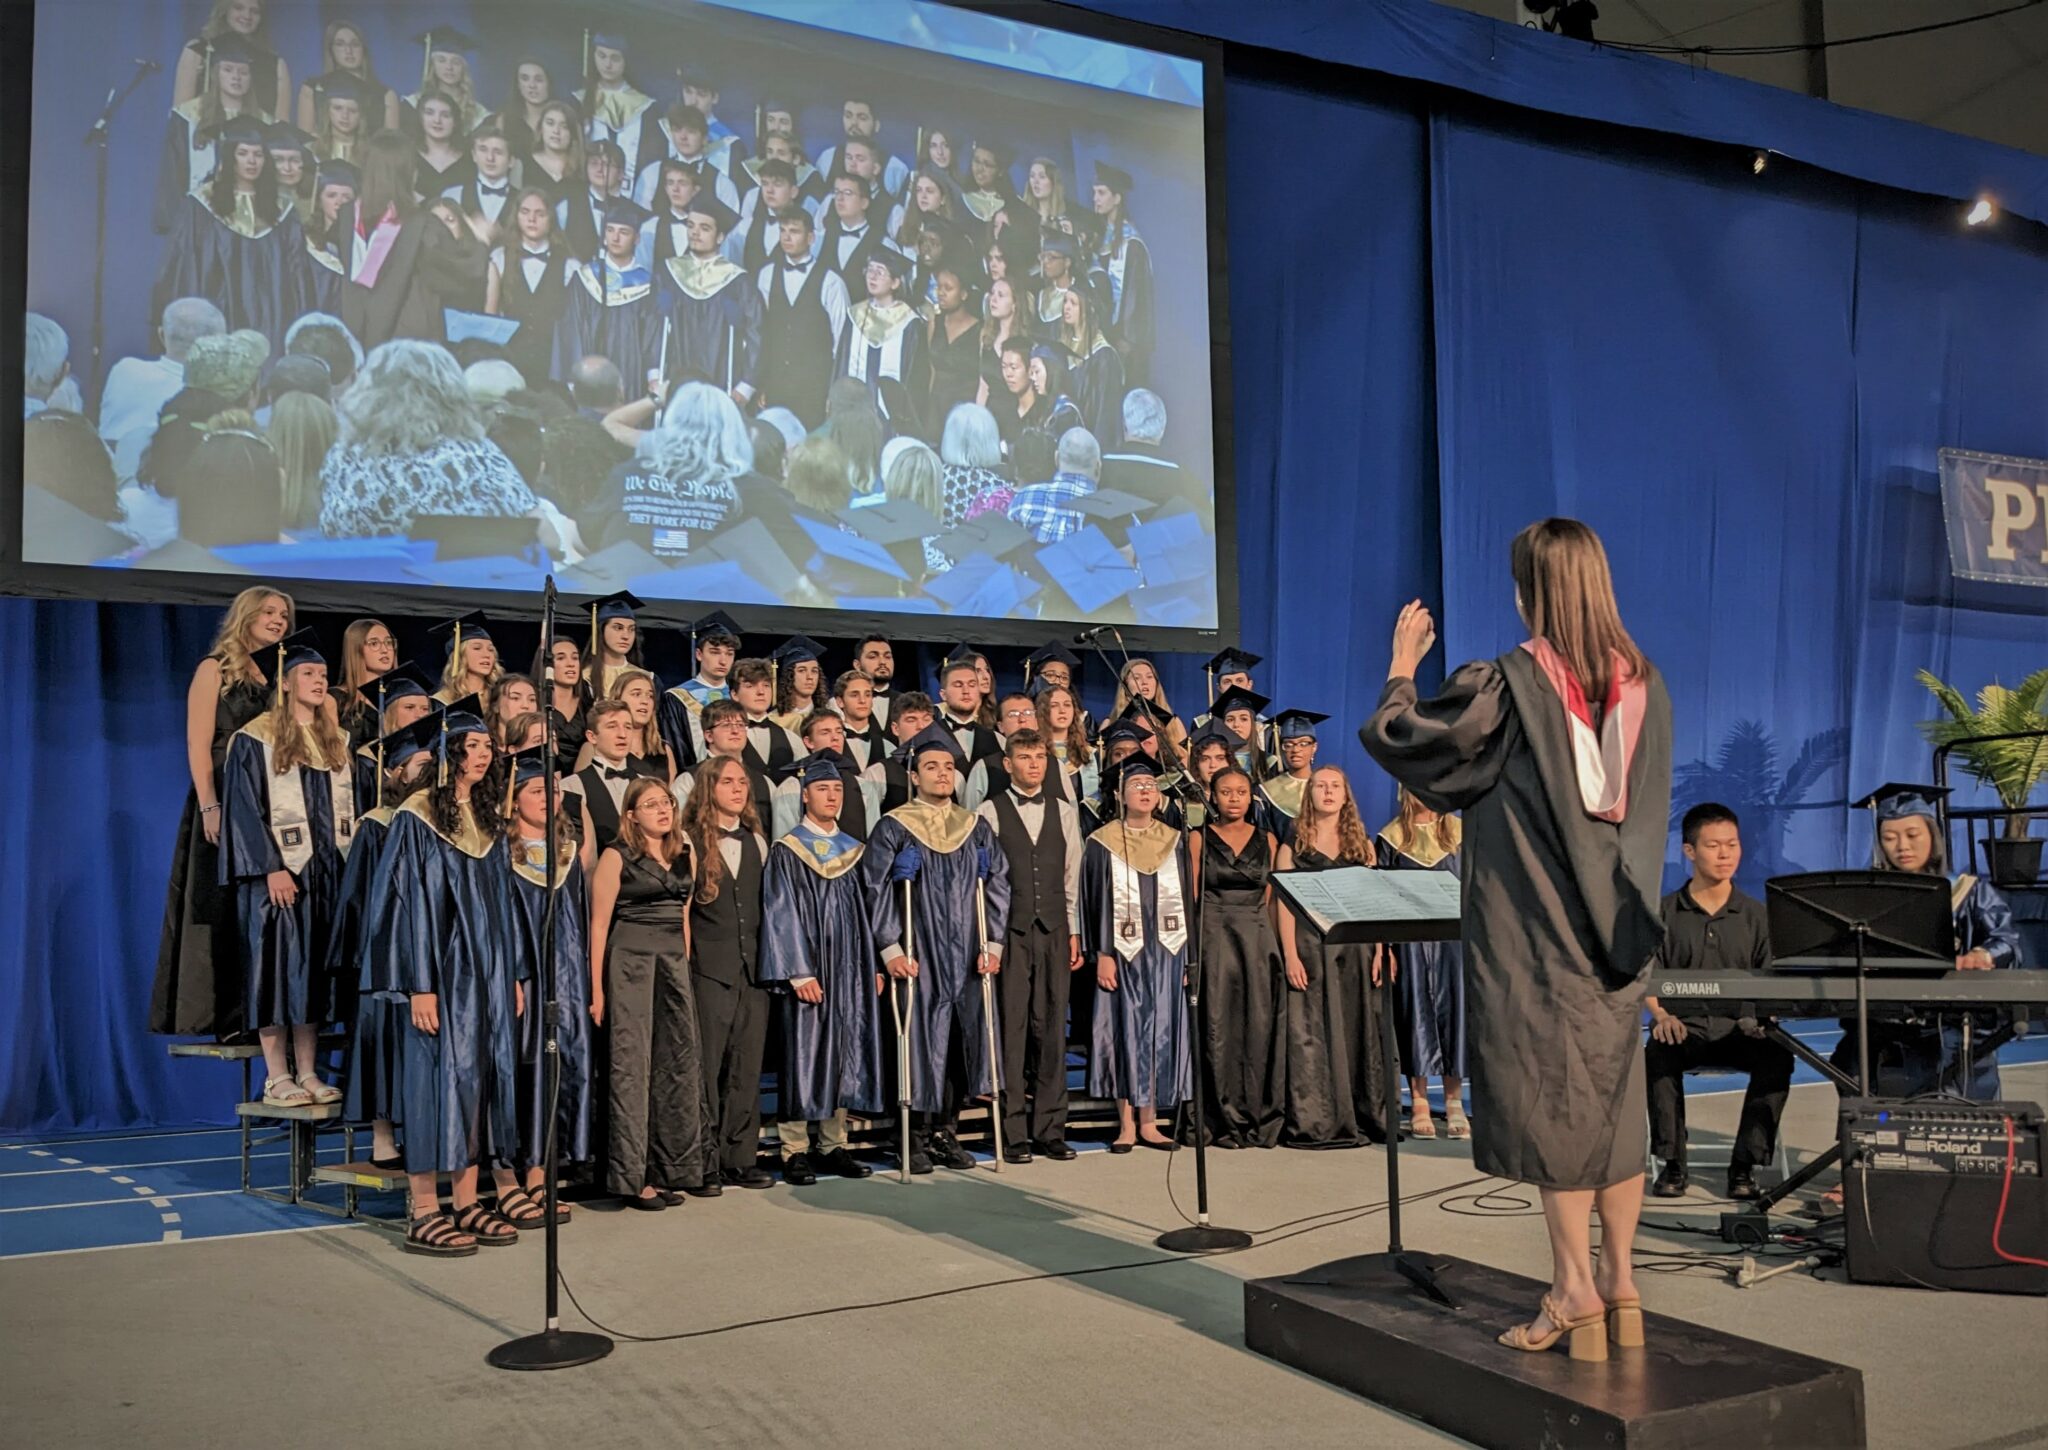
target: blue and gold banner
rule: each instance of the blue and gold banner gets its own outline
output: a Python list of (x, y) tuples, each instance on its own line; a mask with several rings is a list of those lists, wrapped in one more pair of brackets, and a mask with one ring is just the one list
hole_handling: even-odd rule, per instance
[(1940, 479), (1952, 572), (1957, 578), (2048, 587), (2048, 462), (1945, 448), (1939, 454)]

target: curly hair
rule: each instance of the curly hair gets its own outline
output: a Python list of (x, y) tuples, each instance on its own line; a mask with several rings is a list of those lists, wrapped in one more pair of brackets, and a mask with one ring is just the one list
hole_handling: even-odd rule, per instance
[[(696, 848), (695, 900), (707, 904), (716, 900), (726, 870), (719, 846), (720, 830), (717, 807), (714, 798), (716, 782), (727, 768), (745, 770), (744, 763), (732, 756), (713, 756), (700, 763), (695, 769), (690, 797), (682, 811), (682, 833)], [(763, 829), (754, 806), (750, 782), (749, 798), (739, 814), (740, 828), (756, 835)]]
[(1312, 771), (1296, 821), (1291, 844), (1297, 852), (1315, 849), (1316, 820), (1313, 799), (1313, 785), (1316, 775), (1334, 773), (1343, 784), (1344, 797), (1336, 815), (1338, 842), (1337, 859), (1350, 864), (1371, 866), (1376, 864), (1376, 854), (1371, 839), (1364, 830), (1348, 776), (1336, 765), (1322, 765)]
[(358, 374), (335, 402), (339, 447), (353, 447), (371, 455), (399, 456), (422, 453), (447, 440), (482, 441), (487, 434), (483, 415), (468, 394), (461, 369), (450, 352), (439, 344), (411, 339), (394, 339), (371, 350)]
[(221, 665), (221, 691), (224, 695), (235, 684), (243, 682), (263, 683), (265, 677), (255, 662), (249, 642), (250, 631), (263, 605), (272, 598), (284, 600), (287, 612), (286, 635), (295, 631), (295, 605), (290, 595), (269, 586), (258, 585), (241, 591), (231, 603), (209, 652)]
[[(458, 798), (455, 772), (451, 769), (448, 780), (431, 785), (427, 793), (427, 812), (435, 828), (446, 838), (453, 840), (461, 834), (461, 803)], [(488, 830), (501, 814), (503, 785), (497, 771), (491, 770), (471, 786), (469, 802), (473, 820), (483, 829)], [(467, 735), (457, 737), (462, 751), (467, 751)]]

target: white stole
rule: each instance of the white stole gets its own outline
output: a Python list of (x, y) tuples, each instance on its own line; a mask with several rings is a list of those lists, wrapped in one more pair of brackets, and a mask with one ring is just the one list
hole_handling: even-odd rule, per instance
[[(261, 747), (269, 810), (268, 823), (271, 836), (287, 869), (296, 875), (304, 870), (314, 853), (300, 767), (278, 774), (274, 764), (274, 743), (246, 725), (242, 731)], [(345, 768), (323, 771), (329, 782), (335, 849), (345, 857), (354, 835), (355, 818), (352, 773)]]
[[(1112, 893), (1113, 939), (1115, 953), (1127, 962), (1135, 958), (1145, 946), (1146, 934), (1142, 905), (1142, 872), (1114, 852), (1108, 853)], [(1156, 940), (1170, 953), (1180, 953), (1188, 939), (1188, 922), (1176, 851), (1168, 854), (1155, 873), (1157, 920)]]

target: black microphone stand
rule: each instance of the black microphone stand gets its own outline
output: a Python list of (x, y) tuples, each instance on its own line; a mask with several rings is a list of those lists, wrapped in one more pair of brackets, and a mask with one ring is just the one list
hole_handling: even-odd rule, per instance
[(95, 122), (84, 138), (84, 144), (95, 147), (96, 203), (96, 238), (90, 346), (90, 386), (95, 398), (103, 383), (102, 362), (104, 335), (104, 297), (109, 179), (109, 147), (112, 123), (116, 113), (147, 76), (161, 69), (159, 62), (139, 58), (134, 63), (135, 68), (125, 86), (111, 89)]
[[(544, 826), (546, 887), (543, 899), (536, 978), (544, 1070), (544, 1238), (545, 1306), (543, 1331), (502, 1342), (486, 1354), (491, 1366), (511, 1370), (552, 1370), (582, 1365), (606, 1357), (614, 1347), (613, 1339), (595, 1332), (562, 1330), (559, 1321), (558, 1215), (559, 1211), (559, 1157), (558, 1126), (561, 1068), (558, 1020), (559, 1006), (554, 989), (554, 954), (558, 877), (556, 744), (552, 724), (543, 732), (542, 753), (543, 778), (547, 786)], [(540, 651), (544, 663), (541, 699), (551, 706), (554, 677), (553, 651), (556, 586), (551, 573), (544, 582)]]

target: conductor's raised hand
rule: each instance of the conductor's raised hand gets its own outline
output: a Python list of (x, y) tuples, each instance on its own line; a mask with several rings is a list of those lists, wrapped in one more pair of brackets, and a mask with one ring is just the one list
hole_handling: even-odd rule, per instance
[(1395, 624), (1389, 678), (1410, 678), (1435, 642), (1436, 632), (1433, 619), (1427, 607), (1418, 599), (1404, 606)]

